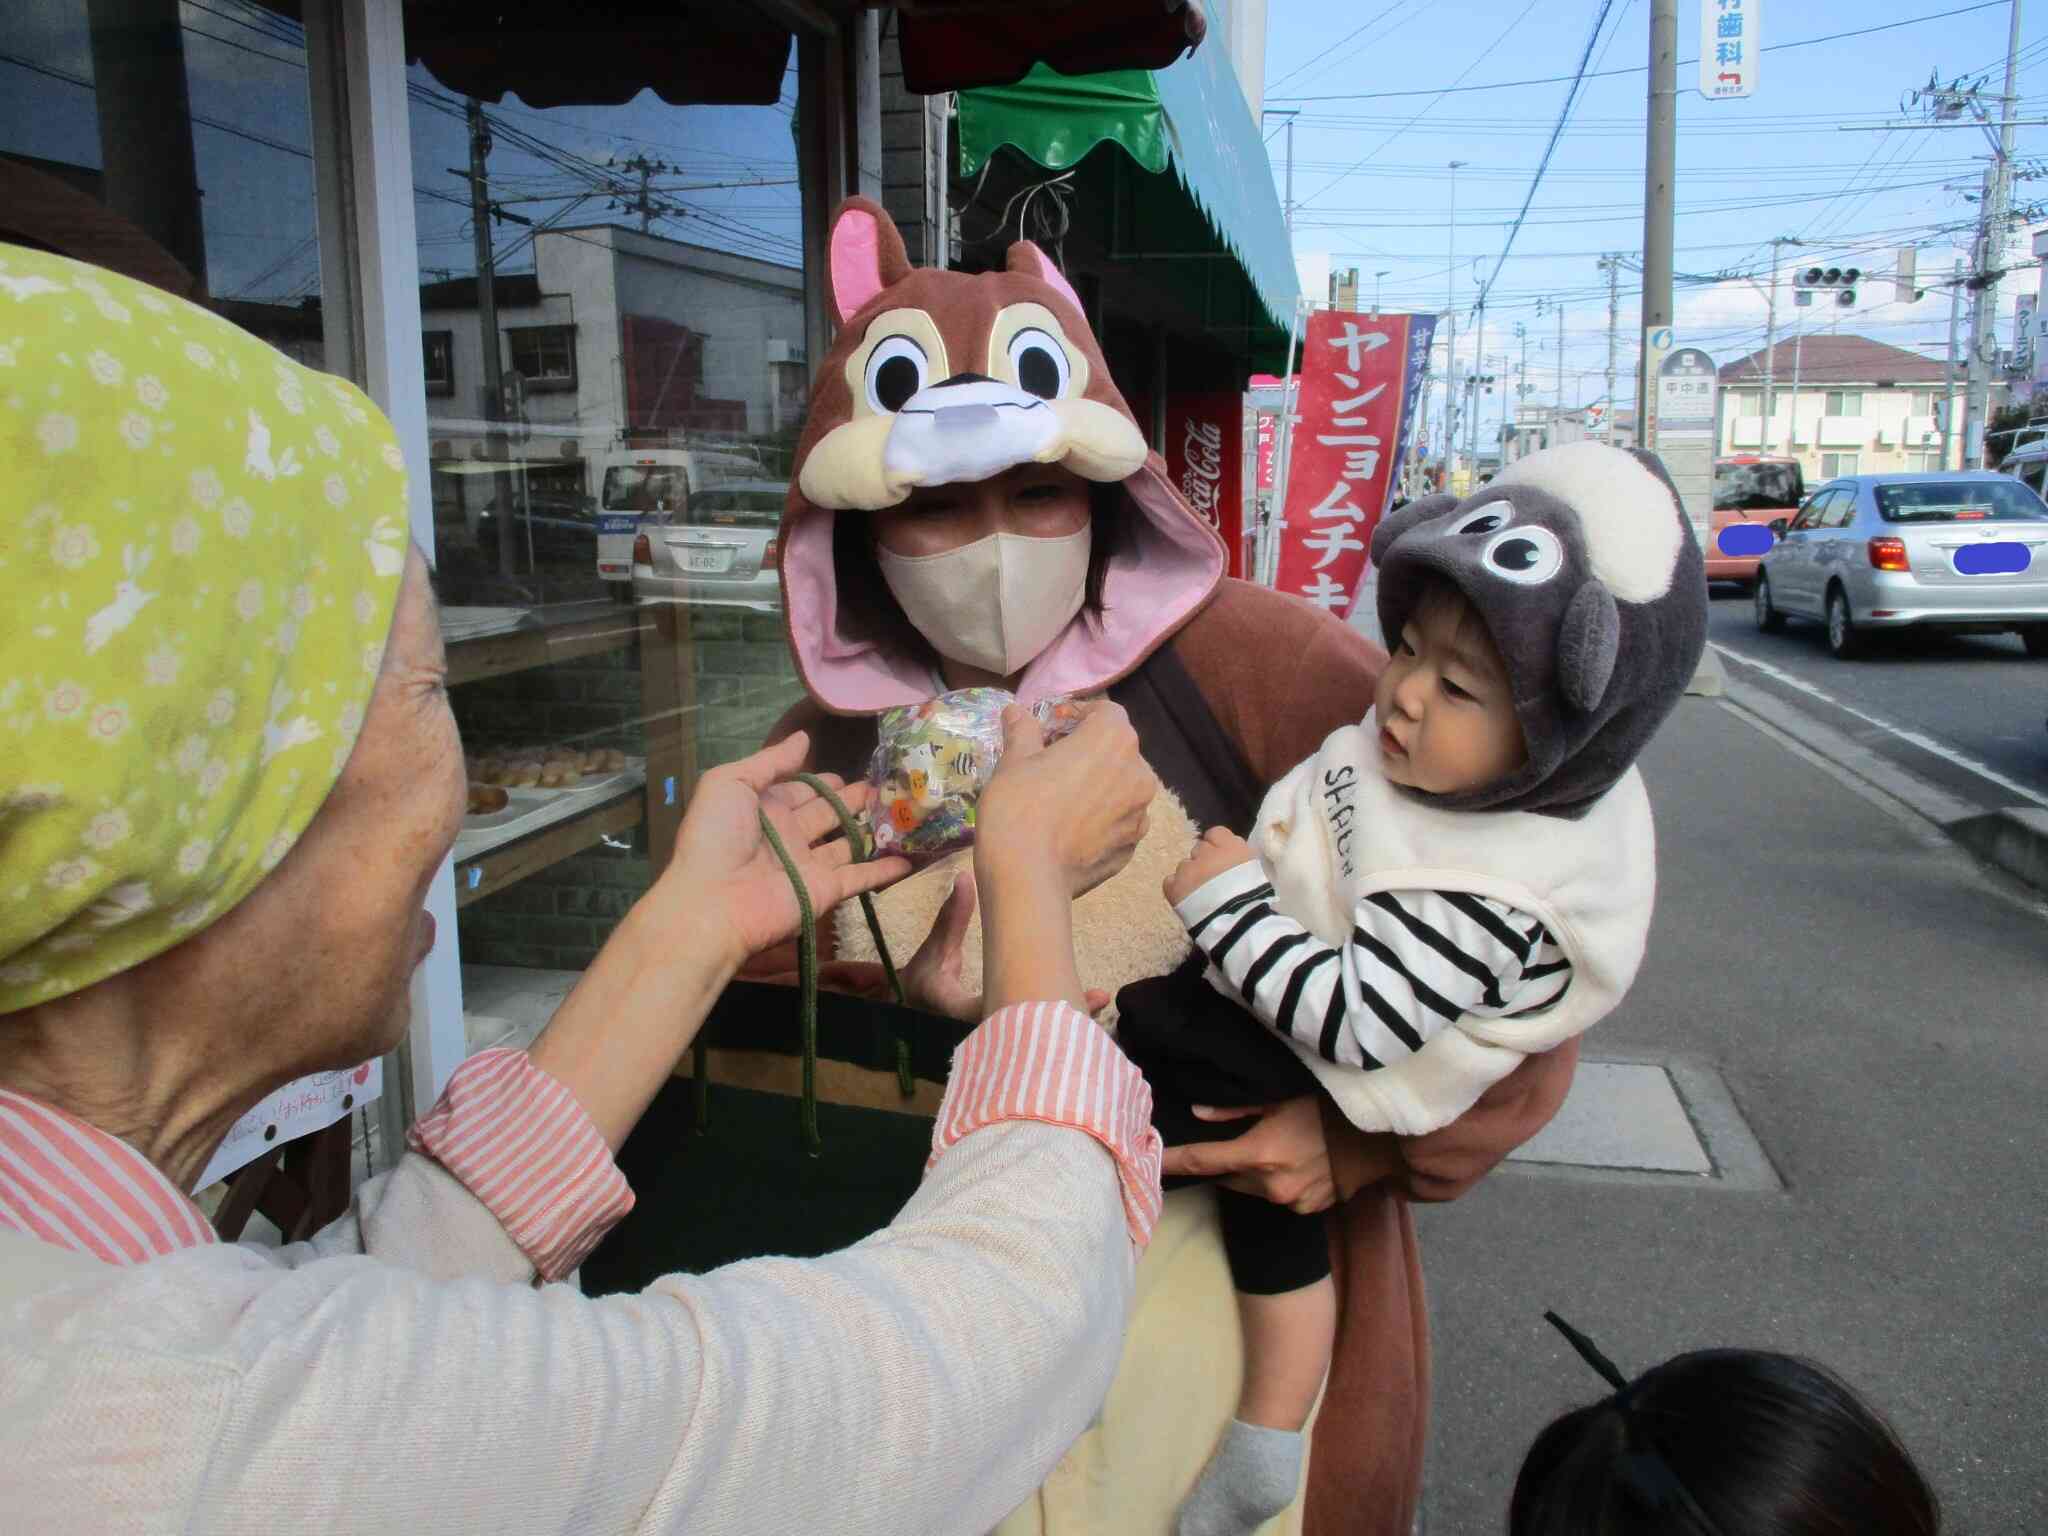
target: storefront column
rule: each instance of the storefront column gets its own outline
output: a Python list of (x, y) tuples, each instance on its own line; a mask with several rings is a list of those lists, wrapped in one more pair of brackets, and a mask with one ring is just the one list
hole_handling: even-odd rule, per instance
[[(322, 244), (346, 264), (345, 278), (326, 291), (345, 296), (351, 374), (391, 419), (410, 470), (408, 514), (414, 538), (432, 561), (434, 554), (427, 415), (401, 0), (306, 0), (305, 22), (317, 152), (342, 157), (334, 175), (319, 179)], [(394, 1062), (387, 1060), (387, 1091), (380, 1103), (383, 1146), (395, 1157), (406, 1125), (431, 1106), (466, 1051), (452, 866), (444, 862), (425, 904), (437, 926), (438, 942), (411, 982), (411, 1024)]]

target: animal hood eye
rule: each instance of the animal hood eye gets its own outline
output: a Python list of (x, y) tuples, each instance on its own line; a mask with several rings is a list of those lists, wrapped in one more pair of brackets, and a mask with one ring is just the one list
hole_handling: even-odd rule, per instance
[(1449, 536), (1490, 534), (1512, 522), (1512, 508), (1506, 502), (1495, 502), (1466, 514), (1455, 522), (1448, 531)]
[(1071, 367), (1065, 350), (1057, 338), (1039, 327), (1026, 327), (1018, 332), (1009, 342), (1009, 358), (1019, 386), (1028, 393), (1043, 399), (1058, 399), (1066, 393), (1071, 377)]
[(923, 348), (909, 336), (895, 335), (884, 339), (870, 355), (865, 372), (866, 391), (869, 404), (878, 414), (892, 414), (902, 408), (927, 382), (929, 363)]
[(1543, 527), (1510, 527), (1493, 536), (1483, 553), (1482, 561), (1489, 573), (1518, 584), (1537, 585), (1547, 581), (1562, 569), (1564, 562), (1563, 549), (1553, 532)]

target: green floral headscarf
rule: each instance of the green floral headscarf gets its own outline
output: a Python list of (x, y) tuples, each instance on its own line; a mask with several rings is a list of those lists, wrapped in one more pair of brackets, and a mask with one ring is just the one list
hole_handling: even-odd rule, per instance
[(306, 369), (213, 314), (145, 285), (65, 259), (0, 244), (0, 1014), (69, 994), (165, 951), (234, 908), (286, 854), (322, 805), (349, 756), (377, 676), (409, 547), (405, 467), (388, 423), (353, 385)]

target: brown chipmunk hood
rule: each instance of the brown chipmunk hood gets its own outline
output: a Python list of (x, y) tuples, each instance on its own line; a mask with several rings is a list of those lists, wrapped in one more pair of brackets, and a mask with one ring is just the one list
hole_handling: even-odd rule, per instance
[(785, 621), (800, 677), (814, 700), (835, 714), (867, 714), (932, 696), (929, 661), (841, 631), (833, 547), (834, 520), (896, 506), (918, 487), (978, 482), (1025, 462), (1059, 463), (1090, 482), (1123, 484), (1123, 516), (1104, 580), (1102, 613), (1081, 612), (1024, 670), (1019, 691), (1026, 702), (1052, 694), (1096, 692), (1130, 672), (1192, 616), (1212, 594), (1226, 566), (1222, 543), (1172, 484), (1114, 383), (1073, 288), (1036, 244), (1012, 244), (1004, 271), (975, 275), (911, 267), (896, 225), (876, 203), (853, 197), (833, 217), (827, 288), (840, 329), (819, 370), (782, 522), (780, 567)]

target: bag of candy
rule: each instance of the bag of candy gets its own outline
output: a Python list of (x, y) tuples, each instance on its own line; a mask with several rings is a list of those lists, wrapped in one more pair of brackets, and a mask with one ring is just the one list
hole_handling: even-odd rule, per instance
[[(893, 708), (880, 717), (878, 743), (868, 767), (871, 796), (866, 818), (879, 855), (902, 855), (919, 866), (973, 845), (979, 795), (994, 771), (1003, 747), (1001, 710), (1017, 700), (1009, 691), (992, 688), (971, 688), (946, 693), (917, 705)], [(1031, 707), (1048, 743), (1067, 735), (1080, 723), (1080, 704), (1064, 696), (1039, 701)]]

